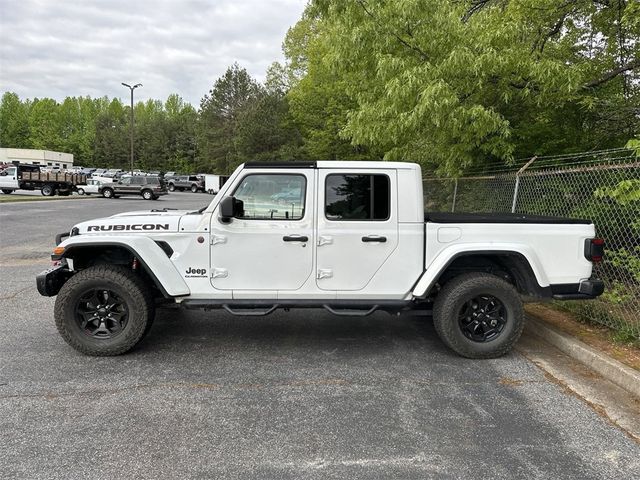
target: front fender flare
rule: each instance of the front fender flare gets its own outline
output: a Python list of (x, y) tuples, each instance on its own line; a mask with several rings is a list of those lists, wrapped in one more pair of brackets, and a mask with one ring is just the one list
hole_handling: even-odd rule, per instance
[(116, 246), (121, 247), (129, 251), (139, 260), (166, 295), (170, 297), (185, 296), (190, 295), (190, 290), (179, 272), (159, 245), (149, 237), (144, 236), (122, 235), (76, 235), (65, 240), (58, 246), (65, 248), (62, 258), (73, 258), (73, 251), (85, 247)]

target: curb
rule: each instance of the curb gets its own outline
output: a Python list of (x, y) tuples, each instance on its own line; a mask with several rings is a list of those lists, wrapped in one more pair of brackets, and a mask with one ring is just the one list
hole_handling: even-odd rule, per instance
[(528, 314), (525, 328), (525, 332), (543, 339), (574, 359), (586, 365), (604, 377), (640, 399), (640, 373), (605, 354), (598, 351), (572, 336), (556, 329)]

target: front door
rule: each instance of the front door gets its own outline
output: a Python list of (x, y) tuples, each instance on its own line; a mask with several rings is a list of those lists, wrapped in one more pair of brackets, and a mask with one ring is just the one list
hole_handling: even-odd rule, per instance
[(230, 194), (243, 202), (244, 211), (228, 223), (222, 222), (217, 211), (212, 215), (211, 228), (211, 281), (214, 288), (225, 290), (251, 290), (292, 291), (300, 288), (312, 273), (314, 232), (313, 218), (315, 169), (280, 169), (267, 172), (247, 168), (244, 174)]
[(396, 170), (388, 169), (374, 172), (361, 170), (337, 171), (320, 171), (318, 183), (317, 230), (317, 287), (323, 290), (344, 291), (361, 291), (373, 277), (397, 246), (398, 242), (397, 191)]
[(17, 167), (9, 167), (0, 173), (0, 188), (11, 189), (17, 189), (19, 185), (17, 179)]

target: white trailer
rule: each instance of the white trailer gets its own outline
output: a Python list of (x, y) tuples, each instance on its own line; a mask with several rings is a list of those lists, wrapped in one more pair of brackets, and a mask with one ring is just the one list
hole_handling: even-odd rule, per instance
[(227, 176), (207, 174), (205, 176), (205, 190), (208, 194), (216, 195), (229, 177)]

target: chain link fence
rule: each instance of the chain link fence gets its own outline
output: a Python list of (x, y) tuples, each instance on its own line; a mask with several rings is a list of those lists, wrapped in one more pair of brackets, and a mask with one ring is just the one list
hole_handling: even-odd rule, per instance
[(596, 266), (595, 274), (606, 282), (606, 292), (596, 300), (579, 302), (561, 302), (561, 307), (570, 309), (581, 318), (603, 324), (615, 330), (620, 339), (631, 340), (640, 339), (640, 158), (627, 148), (549, 157), (535, 157), (510, 169), (489, 166), (483, 173), (473, 174), (455, 179), (435, 177), (424, 178), (425, 211), (480, 212), (509, 212), (591, 219), (595, 223), (598, 236), (606, 238), (606, 258)]

